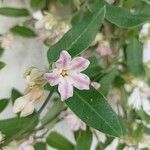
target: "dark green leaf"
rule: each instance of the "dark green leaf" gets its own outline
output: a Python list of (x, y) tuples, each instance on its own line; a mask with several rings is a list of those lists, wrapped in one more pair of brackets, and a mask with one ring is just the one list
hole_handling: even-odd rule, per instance
[(90, 130), (88, 128), (87, 131), (80, 131), (79, 135), (77, 139), (77, 143), (75, 147), (75, 150), (90, 150), (91, 145), (92, 141), (92, 134)]
[(1, 57), (4, 51), (4, 50), (5, 49), (0, 47), (0, 57)]
[[(37, 124), (37, 121), (38, 119), (36, 114), (32, 114), (32, 115), (25, 118), (20, 118), (18, 117), (10, 119), (2, 120), (0, 120), (0, 130), (5, 136), (5, 141), (7, 141), (11, 139), (13, 140), (16, 136), (17, 135), (23, 130), (29, 126), (29, 127), (26, 131), (26, 132), (30, 132), (34, 129)], [(21, 136), (23, 134), (22, 132)]]
[(105, 15), (105, 6), (103, 9), (99, 9), (93, 13), (87, 12), (82, 21), (76, 25), (64, 35), (60, 41), (59, 41), (53, 46), (48, 50), (48, 59), (49, 63), (54, 63), (52, 62), (56, 61), (59, 56), (61, 51), (63, 50), (67, 50), (73, 57), (79, 54), (89, 46), (90, 44), (94, 39), (96, 35), (99, 30), (100, 26), (101, 25)]
[(43, 8), (46, 3), (46, 0), (31, 0), (30, 3), (33, 8)]
[(130, 39), (129, 43), (126, 50), (127, 62), (128, 67), (129, 69), (135, 76), (142, 75), (144, 71), (143, 66), (143, 47), (142, 45), (137, 39), (133, 38), (134, 39)]
[(9, 99), (1, 99), (0, 102), (0, 113), (4, 110), (7, 105), (9, 101)]
[(101, 86), (100, 90), (102, 94), (103, 93), (105, 95), (107, 95), (110, 88), (111, 87), (114, 80), (118, 73), (117, 69), (115, 68), (111, 70), (107, 73), (107, 74), (102, 77), (100, 81)]
[(45, 116), (42, 118), (41, 123), (43, 124), (47, 124), (47, 123), (52, 121), (52, 120), (56, 119), (56, 118), (60, 113), (63, 109), (65, 109), (64, 103), (63, 103), (59, 100), (55, 102), (54, 102), (53, 106), (49, 108), (49, 109)]
[(98, 142), (98, 143), (95, 150), (104, 150), (104, 147), (102, 143), (100, 142)]
[(29, 16), (29, 14), (28, 10), (21, 8), (23, 9), (16, 8), (6, 7), (2, 7), (4, 8), (0, 8), (0, 15), (3, 15), (11, 17), (24, 17)]
[(58, 133), (56, 132), (51, 132), (49, 136), (47, 138), (47, 143), (52, 147), (57, 149), (58, 150), (74, 150), (74, 145), (64, 137)]
[(63, 5), (67, 5), (68, 4), (70, 0), (59, 0)]
[(74, 131), (74, 137), (77, 142), (77, 139), (80, 133), (80, 130), (76, 130), (78, 131)]
[(117, 146), (117, 150), (125, 150), (123, 149), (127, 146), (125, 145), (127, 144), (121, 143)]
[(44, 85), (44, 90), (51, 91), (53, 87), (49, 85), (51, 84), (48, 83)]
[(100, 75), (102, 69), (99, 64), (97, 59), (95, 58), (97, 57), (91, 57), (89, 58), (90, 64), (88, 68), (83, 72), (86, 74), (91, 78), (93, 78), (99, 75)]
[(4, 68), (6, 64), (4, 62), (0, 61), (0, 70)]
[(145, 133), (149, 135), (150, 135), (150, 128), (145, 127), (144, 130)]
[(16, 25), (16, 26), (13, 27), (9, 30), (13, 33), (24, 37), (35, 37), (36, 35), (36, 33), (29, 28), (28, 27)]
[(66, 101), (66, 103), (75, 114), (83, 121), (89, 126), (90, 126), (100, 131), (113, 136), (119, 136), (123, 135), (123, 128), (119, 120), (116, 115), (113, 111), (109, 104), (107, 102), (105, 97), (100, 93), (92, 87), (91, 88), (90, 90), (85, 90), (79, 91), (81, 90), (75, 90), (74, 92), (74, 96), (70, 98)]
[(135, 15), (128, 10), (127, 9), (115, 6), (113, 6), (107, 5), (106, 10), (107, 14), (106, 12), (106, 19), (112, 23), (120, 27), (128, 28), (135, 27), (141, 25), (150, 20), (150, 14), (149, 16), (145, 16), (138, 14), (139, 15)]
[(122, 77), (118, 75), (118, 76), (115, 77), (114, 82), (113, 84), (115, 84), (113, 85), (119, 88), (122, 87), (125, 83), (125, 81)]
[(22, 96), (22, 95), (18, 90), (14, 89), (12, 89), (11, 95), (11, 99), (13, 103), (14, 103), (16, 99)]
[(35, 149), (36, 150), (47, 150), (46, 145), (47, 144), (43, 142), (39, 142), (37, 143), (36, 143), (34, 147)]

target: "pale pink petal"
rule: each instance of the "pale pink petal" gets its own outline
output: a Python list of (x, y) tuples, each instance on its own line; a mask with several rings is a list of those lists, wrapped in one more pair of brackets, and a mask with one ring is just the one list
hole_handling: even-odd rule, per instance
[(79, 89), (81, 90), (88, 89), (89, 89), (90, 84), (90, 80), (88, 76), (84, 74), (80, 73), (76, 74), (78, 73), (73, 73), (73, 71), (70, 75), (72, 79), (73, 85), (74, 86)]
[(71, 55), (66, 51), (62, 51), (58, 60), (56, 63), (57, 68), (62, 69), (67, 69), (70, 64), (71, 60)]
[(59, 83), (61, 79), (60, 72), (56, 69), (54, 69), (52, 73), (46, 73), (45, 76), (46, 80), (48, 81), (51, 86), (55, 86), (55, 85), (59, 84)]
[(19, 150), (35, 150), (33, 146), (34, 145), (24, 145), (24, 142), (21, 146), (20, 144)]
[(58, 90), (61, 96), (61, 100), (63, 101), (67, 99), (68, 99), (68, 98), (73, 96), (73, 87), (71, 83), (71, 82), (68, 77), (64, 77), (62, 81), (61, 82), (60, 84), (59, 82)]
[(34, 111), (34, 106), (32, 101), (28, 102), (28, 103), (21, 112), (20, 117), (25, 117), (33, 113)]
[(21, 97), (20, 97), (16, 99), (13, 107), (13, 111), (14, 113), (18, 113), (23, 110), (26, 105), (27, 105), (28, 101), (28, 97), (27, 96), (23, 96)]
[(82, 57), (78, 57), (74, 58), (71, 62), (71, 70), (78, 72), (84, 71), (89, 65), (90, 64), (89, 60), (86, 59)]

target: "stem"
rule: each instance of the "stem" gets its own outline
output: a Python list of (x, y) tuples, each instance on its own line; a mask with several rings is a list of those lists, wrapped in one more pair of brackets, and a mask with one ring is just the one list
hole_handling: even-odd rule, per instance
[[(5, 141), (5, 142), (2, 146), (4, 146), (11, 142), (13, 140), (14, 140), (20, 136), (27, 131), (30, 127), (37, 119), (37, 115), (35, 115), (35, 117), (33, 119), (26, 128), (22, 129), (20, 132), (13, 136), (9, 139)], [(54, 90), (55, 92), (55, 87), (53, 88), (52, 89), (47, 97), (45, 101), (41, 107), (38, 111), (37, 114), (39, 115), (43, 110), (49, 101), (49, 100), (53, 94)], [(1, 148), (1, 145), (0, 147)]]
[(37, 113), (40, 114), (43, 110), (49, 101), (49, 100), (53, 94), (53, 93), (55, 90), (55, 88), (53, 88), (47, 97), (41, 108), (39, 109)]

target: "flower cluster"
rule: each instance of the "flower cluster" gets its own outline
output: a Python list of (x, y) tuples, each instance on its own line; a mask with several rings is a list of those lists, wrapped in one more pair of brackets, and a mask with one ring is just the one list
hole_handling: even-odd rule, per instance
[(149, 115), (150, 115), (150, 89), (149, 85), (147, 85), (144, 81), (137, 79), (133, 79), (131, 82), (131, 84), (126, 84), (125, 86), (126, 90), (131, 92), (130, 97), (129, 95), (129, 100), (128, 102), (130, 106), (134, 109), (138, 110), (143, 109), (145, 112), (146, 113)]
[(14, 104), (13, 111), (14, 113), (18, 113), (21, 112), (20, 115), (21, 117), (25, 117), (33, 113), (34, 111), (34, 103), (35, 103), (42, 99), (44, 93), (42, 87), (44, 85), (45, 81), (43, 77), (43, 73), (41, 71), (34, 67), (29, 68), (25, 73), (25, 77), (27, 82), (27, 84), (28, 85), (25, 91), (23, 96), (18, 98), (19, 99), (16, 99)]
[(57, 42), (64, 34), (65, 33), (70, 29), (70, 26), (68, 22), (62, 21), (61, 21), (59, 17), (54, 16), (53, 14), (48, 12), (44, 12), (44, 14), (40, 11), (38, 11), (34, 13), (33, 16), (34, 19), (37, 20), (35, 24), (35, 28), (37, 29), (38, 36), (40, 40), (46, 40), (46, 42), (49, 46), (50, 45)]

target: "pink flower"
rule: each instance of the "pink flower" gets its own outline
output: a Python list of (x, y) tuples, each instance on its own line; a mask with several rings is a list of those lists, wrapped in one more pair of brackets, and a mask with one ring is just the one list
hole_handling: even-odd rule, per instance
[(80, 129), (85, 130), (86, 130), (86, 124), (82, 121), (69, 109), (68, 111), (67, 109), (67, 113), (68, 113), (66, 117), (65, 118), (70, 127), (73, 131), (76, 131)]
[(72, 60), (70, 54), (66, 51), (62, 51), (59, 58), (56, 63), (56, 67), (57, 68), (53, 69), (52, 73), (46, 73), (45, 75), (47, 80), (51, 86), (59, 85), (58, 86), (58, 90), (61, 96), (61, 100), (63, 101), (73, 96), (73, 87), (75, 87), (81, 90), (87, 90), (89, 89), (90, 81), (89, 77), (81, 72), (83, 71), (89, 66), (90, 62), (86, 59), (82, 57), (77, 57)]
[(33, 143), (33, 137), (29, 137), (29, 139), (21, 144), (19, 147), (19, 150), (34, 150), (34, 146), (32, 145)]

